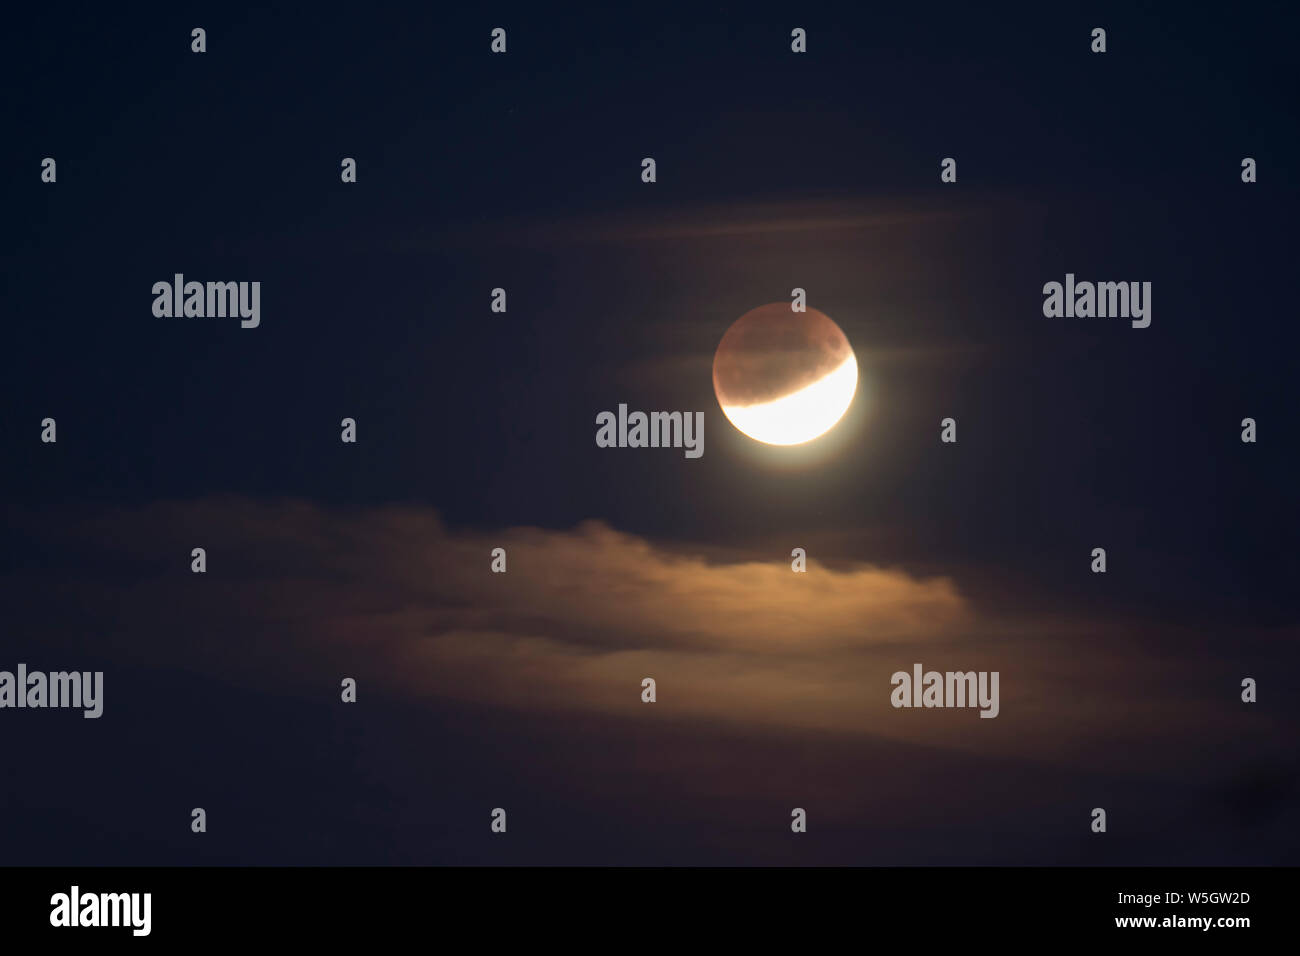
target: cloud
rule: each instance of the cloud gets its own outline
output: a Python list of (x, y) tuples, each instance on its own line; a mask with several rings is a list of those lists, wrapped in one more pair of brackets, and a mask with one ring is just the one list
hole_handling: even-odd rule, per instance
[[(157, 612), (191, 602), (205, 629), (219, 620), (268, 634), (278, 644), (381, 649), (383, 653), (477, 673), (499, 658), (517, 681), (533, 680), (542, 659), (557, 664), (554, 676), (572, 684), (621, 662), (630, 665), (664, 651), (707, 670), (709, 657), (780, 661), (797, 668), (800, 660), (828, 652), (931, 641), (962, 626), (969, 610), (949, 579), (916, 579), (901, 570), (864, 565), (830, 570), (811, 557), (806, 574), (793, 573), (788, 555), (776, 551), (768, 561), (720, 561), (655, 545), (592, 520), (564, 532), (525, 527), (492, 532), (450, 532), (433, 510), (414, 506), (335, 511), (298, 501), (268, 502), (221, 498), (111, 511), (45, 529), (92, 566), (77, 587), (94, 593), (101, 576), (129, 579), (113, 590), (116, 600), (139, 599)], [(188, 573), (190, 548), (205, 546), (209, 571), (203, 576)], [(508, 572), (490, 573), (490, 553), (496, 546), (507, 549)], [(497, 681), (469, 691), (489, 697)]]
[[(994, 618), (977, 613), (953, 580), (867, 564), (822, 565), (813, 555), (804, 574), (792, 573), (784, 544), (764, 560), (708, 557), (622, 533), (594, 520), (568, 530), (452, 531), (426, 507), (328, 508), (301, 502), (211, 498), (73, 516), (19, 518), (15, 530), (42, 541), (54, 552), (9, 575), (4, 586), (19, 598), (14, 619), (41, 653), (62, 665), (87, 648), (120, 666), (179, 669), (307, 697), (336, 693), (342, 676), (356, 677), (360, 695), (394, 695), (417, 702), (463, 702), (537, 714), (572, 712), (642, 717), (641, 680), (653, 676), (659, 689), (653, 719), (881, 737), (977, 752), (1112, 766), (1119, 750), (1148, 741), (1147, 771), (1214, 737), (1230, 739), (1245, 728), (1230, 688), (1205, 698), (1204, 660), (1179, 661), (1143, 650), (1122, 624), (1109, 623), (1102, 641), (1093, 623), (1060, 615)], [(890, 675), (915, 663), (939, 670), (1000, 670), (1001, 716), (981, 721), (974, 711), (898, 711), (889, 705)], [(208, 573), (189, 572), (191, 547), (207, 550)], [(508, 573), (489, 572), (491, 550), (506, 548)]]

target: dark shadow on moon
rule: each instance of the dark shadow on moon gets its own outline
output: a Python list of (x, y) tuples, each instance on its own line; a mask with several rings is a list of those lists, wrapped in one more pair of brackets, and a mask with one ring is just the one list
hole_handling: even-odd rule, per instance
[(715, 354), (713, 365), (714, 389), (723, 407), (748, 406), (773, 401), (813, 384), (843, 364), (852, 354), (851, 346), (841, 329), (823, 313), (811, 307), (804, 312), (793, 312), (790, 303), (772, 303), (752, 310), (739, 318), (725, 333)]

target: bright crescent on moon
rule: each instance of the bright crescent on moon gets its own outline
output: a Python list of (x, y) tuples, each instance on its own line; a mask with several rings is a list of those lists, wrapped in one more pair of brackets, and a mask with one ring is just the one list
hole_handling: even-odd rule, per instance
[(780, 446), (797, 445), (812, 441), (834, 427), (852, 404), (858, 384), (858, 363), (846, 336), (834, 321), (815, 308), (795, 312), (788, 302), (767, 304), (746, 312), (727, 329), (716, 351), (713, 364), (713, 383), (718, 402), (727, 419), (742, 433), (759, 442)]
[(722, 405), (722, 410), (730, 422), (744, 434), (761, 442), (774, 445), (794, 445), (804, 443), (822, 435), (838, 422), (850, 405), (856, 391), (858, 372), (856, 358), (851, 355), (839, 367), (821, 379), (793, 393), (769, 402), (746, 407)]

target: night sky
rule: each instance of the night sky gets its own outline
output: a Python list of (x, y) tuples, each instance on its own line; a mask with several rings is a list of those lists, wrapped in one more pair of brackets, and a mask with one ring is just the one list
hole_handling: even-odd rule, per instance
[[(675, 13), (655, 4), (570, 15), (496, 6), (274, 10), (22, 10), (5, 32), (4, 236), (0, 669), (104, 671), (104, 713), (0, 709), (0, 842), (8, 864), (595, 864), (638, 865), (1295, 864), (1300, 857), (1297, 434), (1295, 12), (1282, 4), (1153, 13), (1091, 3), (1006, 15), (970, 5), (696, 6)], [(851, 411), (820, 440), (786, 449), (758, 444), (729, 425), (712, 393), (712, 354), (733, 320), (798, 288), (848, 335), (862, 376)], [(924, 667), (1001, 672), (1001, 714), (890, 708), (891, 673)], [(596, 447), (596, 414), (618, 408), (705, 412), (704, 452)], [(261, 321), (154, 316), (150, 288), (179, 272), (194, 281), (261, 281)], [(1152, 320), (1044, 317), (1042, 287), (1065, 278), (1152, 282)], [(958, 442), (940, 443), (940, 419), (957, 419)], [(207, 549), (208, 572), (190, 573), (191, 548)], [(508, 53), (488, 51), (495, 26), (508, 30)], [(808, 53), (790, 52), (792, 28), (808, 30)], [(489, 832), (494, 807), (508, 810), (508, 833)], [(790, 832), (793, 807), (808, 810), (808, 833)], [(942, 158), (957, 159), (958, 182), (940, 183)], [(1241, 182), (1242, 157), (1258, 161), (1258, 183)], [(490, 573), (494, 547), (507, 549), (508, 573)], [(1258, 703), (1241, 702), (1242, 678), (1258, 680)], [(193, 807), (207, 810), (208, 833), (190, 832)], [(357, 159), (357, 183), (340, 182), (342, 158)], [(1107, 833), (1090, 832), (1092, 808), (1107, 809)], [(1107, 29), (1107, 53), (1088, 50), (1095, 26)], [(808, 573), (791, 573), (794, 547), (808, 550)], [(357, 420), (357, 443), (340, 442), (342, 418)], [(1094, 547), (1107, 549), (1107, 573), (1089, 571)], [(207, 30), (207, 53), (190, 52), (193, 27)], [(357, 703), (339, 700), (343, 677), (357, 680)], [(1258, 442), (1241, 442), (1242, 418), (1258, 421)], [(43, 418), (56, 418), (58, 443), (41, 442)], [(57, 183), (40, 181), (45, 156), (57, 159)], [(489, 310), (495, 287), (507, 289), (508, 312)]]

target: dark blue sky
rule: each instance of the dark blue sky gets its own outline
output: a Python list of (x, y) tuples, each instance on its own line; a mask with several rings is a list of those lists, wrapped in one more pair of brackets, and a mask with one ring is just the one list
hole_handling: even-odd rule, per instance
[[(1296, 15), (1284, 5), (1253, 6), (1248, 14), (1181, 6), (1163, 14), (1092, 5), (999, 15), (981, 7), (808, 10), (800, 4), (760, 16), (742, 5), (555, 16), (536, 10), (23, 11), (5, 32), (5, 348), (0, 352), (0, 442), (5, 450), (5, 606), (1, 665), (103, 667), (109, 712), (100, 722), (0, 714), (0, 734), (23, 768), (0, 797), (22, 812), (0, 814), (20, 862), (1279, 862), (1296, 852), (1296, 331), (1292, 318), (1297, 141), (1291, 42)], [(1105, 746), (1086, 733), (1046, 751), (898, 739), (911, 732), (838, 724), (777, 728), (750, 715), (606, 718), (581, 686), (568, 709), (383, 686), (399, 665), (382, 655), (335, 661), (368, 674), (367, 694), (340, 714), (335, 681), (314, 697), (302, 633), (278, 643), (279, 593), (353, 595), (357, 608), (409, 611), (378, 575), (359, 582), (349, 561), (370, 556), (386, 573), (422, 566), (408, 541), (395, 571), (375, 508), (437, 514), (455, 542), (532, 526), (557, 536), (589, 519), (742, 569), (746, 560), (783, 563), (793, 545), (827, 564), (894, 568), (953, 580), (982, 637), (964, 637), (965, 660), (1012, 668), (1024, 654), (1052, 723), (1116, 685), (1150, 694), (1130, 714), (1137, 736), (1101, 774)], [(863, 389), (843, 427), (809, 458), (758, 448), (723, 419), (707, 373), (713, 349), (730, 323), (753, 307), (809, 289), (809, 302), (839, 322), (858, 354)], [(706, 411), (705, 453), (700, 459), (597, 449), (595, 413), (627, 401), (632, 407)], [(150, 286), (179, 272), (193, 279), (262, 282), (262, 326), (244, 331), (235, 320), (154, 318)], [(1230, 748), (1240, 729), (1213, 710), (1248, 673), (1265, 686), (1249, 761), (1208, 777), (1193, 754), (1144, 774), (1146, 755), (1192, 731)], [(1153, 282), (1153, 325), (1041, 315), (1043, 282), (1079, 279)], [(754, 834), (803, 799), (773, 781), (811, 779), (842, 824), (801, 856)], [(456, 820), (508, 799), (538, 825), (509, 850)], [(213, 595), (196, 596), (186, 570), (189, 541), (230, 533), (213, 571), (240, 570)], [(1074, 818), (1109, 793), (1129, 819), (1100, 856)], [(588, 646), (587, 630), (606, 620), (590, 594), (570, 618), (538, 613), (555, 643)], [(421, 596), (414, 607), (499, 614), (475, 584)], [(188, 840), (189, 807), (241, 822), (197, 846)], [(304, 499), (324, 517), (307, 538), (285, 499)], [(541, 835), (542, 820), (591, 820), (586, 836)], [(909, 767), (918, 781), (879, 794), (885, 768)], [(1111, 554), (1103, 588), (1086, 570), (1091, 547)], [(1060, 625), (1043, 660), (1034, 657), (1035, 629)], [(532, 633), (526, 604), (510, 604), (512, 633)], [(489, 30), (508, 29), (509, 54), (488, 54)], [(957, 446), (938, 443), (938, 420), (960, 422)], [(809, 54), (789, 53), (789, 29), (808, 29)], [(940, 184), (939, 159), (958, 159), (959, 182)], [(355, 417), (360, 441), (338, 442), (338, 420)], [(58, 419), (57, 446), (41, 445), (38, 422)], [(863, 673), (864, 696), (888, 694), (879, 673)], [(510, 311), (489, 312), (490, 289), (506, 287)], [(58, 159), (58, 183), (39, 182), (40, 159)], [(189, 52), (189, 29), (207, 29), (208, 53)], [(1109, 51), (1089, 53), (1089, 31), (1106, 27)], [(1259, 183), (1239, 181), (1243, 156), (1259, 161)], [(342, 157), (356, 157), (359, 182), (338, 181)], [(350, 608), (329, 607), (346, 648)], [(1012, 709), (999, 719), (1028, 733), (1034, 720)], [(658, 161), (658, 183), (640, 182), (640, 159)], [(1259, 443), (1244, 445), (1239, 423), (1259, 421)], [(728, 825), (711, 817), (711, 798), (734, 808)], [(1073, 685), (1063, 661), (1095, 661)], [(705, 605), (691, 631), (715, 633)], [(953, 781), (976, 781), (965, 805)]]

